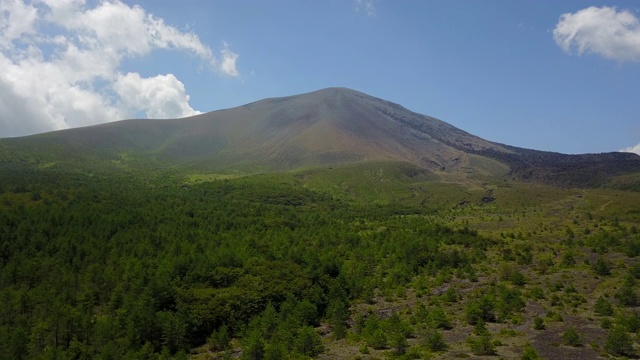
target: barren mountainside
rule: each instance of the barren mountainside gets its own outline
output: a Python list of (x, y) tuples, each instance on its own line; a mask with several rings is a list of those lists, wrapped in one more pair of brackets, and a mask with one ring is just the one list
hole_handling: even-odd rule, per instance
[[(38, 153), (49, 162), (70, 161), (82, 162), (84, 157), (113, 161), (126, 157), (144, 158), (151, 162), (213, 170), (255, 172), (278, 171), (349, 164), (357, 162), (386, 160), (407, 162), (436, 173), (458, 173), (506, 176), (514, 179), (568, 186), (596, 185), (614, 175), (640, 171), (640, 155), (621, 153), (568, 155), (524, 149), (487, 141), (432, 117), (415, 113), (397, 104), (344, 88), (329, 88), (305, 94), (287, 97), (266, 99), (235, 108), (211, 112), (188, 118), (168, 120), (129, 120), (0, 141), (0, 153), (14, 158), (28, 148), (31, 156)], [(66, 154), (58, 160), (53, 154)]]

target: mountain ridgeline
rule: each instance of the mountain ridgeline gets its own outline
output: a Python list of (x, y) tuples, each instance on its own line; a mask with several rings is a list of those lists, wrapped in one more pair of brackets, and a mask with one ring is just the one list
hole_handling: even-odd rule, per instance
[(344, 88), (329, 88), (305, 94), (287, 97), (266, 99), (235, 108), (211, 112), (183, 119), (161, 120), (128, 120), (19, 138), (0, 140), (0, 162), (26, 161), (48, 166), (82, 166), (87, 163), (116, 166), (123, 163), (140, 164), (220, 172), (237, 171), (248, 173), (295, 170), (348, 165), (370, 161), (391, 161), (407, 163), (440, 176), (498, 178), (556, 185), (585, 187), (602, 185), (614, 177), (640, 171), (640, 156), (628, 153), (569, 155), (525, 149), (487, 141), (430, 116), (415, 113), (397, 104)]

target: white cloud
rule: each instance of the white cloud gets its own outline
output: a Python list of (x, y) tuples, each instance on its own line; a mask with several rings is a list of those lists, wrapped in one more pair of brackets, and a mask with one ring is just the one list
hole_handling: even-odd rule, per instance
[(220, 74), (233, 77), (240, 75), (236, 65), (238, 57), (225, 42), (218, 56), (192, 32), (185, 32), (166, 24), (164, 20), (147, 13), (141, 6), (129, 6), (118, 0), (102, 1), (93, 6), (87, 5), (85, 0), (0, 0), (0, 96), (0, 137), (25, 135), (34, 133), (113, 121), (143, 113), (150, 117), (181, 117), (199, 113), (188, 104), (189, 98), (183, 84), (172, 74), (143, 78), (137, 73), (122, 74), (120, 67), (124, 59), (147, 56), (155, 49), (170, 49), (190, 54), (204, 61), (211, 69)]
[(161, 75), (151, 78), (141, 78), (139, 74), (135, 73), (129, 73), (126, 75), (120, 75), (114, 85), (115, 90), (122, 100), (125, 106), (135, 109), (146, 109), (146, 116), (152, 118), (173, 118), (200, 114), (188, 105), (189, 97), (185, 92), (184, 86), (173, 74)]
[(221, 51), (222, 59), (220, 67), (223, 73), (235, 77), (240, 76), (236, 66), (237, 58), (240, 56), (228, 49), (228, 45), (225, 41), (223, 50)]
[(21, 1), (13, 0), (9, 0), (0, 2), (0, 47), (6, 47), (14, 40), (19, 39), (24, 34), (32, 33), (32, 27), (37, 15), (37, 9), (30, 5), (25, 4)]
[(608, 59), (619, 61), (640, 61), (640, 21), (630, 10), (619, 10), (614, 7), (590, 7), (574, 13), (567, 13), (562, 15), (553, 32), (554, 39), (558, 45), (568, 53), (575, 51), (579, 56), (587, 52), (596, 54)]
[(355, 8), (357, 12), (358, 12), (362, 11), (370, 17), (375, 17), (376, 13), (376, 9), (375, 7), (374, 0), (355, 0)]
[(626, 152), (635, 153), (639, 155), (640, 155), (640, 142), (639, 144), (619, 150), (621, 152)]

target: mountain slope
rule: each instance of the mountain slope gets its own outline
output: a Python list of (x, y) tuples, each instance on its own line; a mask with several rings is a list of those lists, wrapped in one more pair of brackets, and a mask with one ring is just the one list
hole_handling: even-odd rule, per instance
[[(131, 120), (0, 141), (0, 152), (15, 155), (28, 148), (37, 159), (47, 157), (54, 163), (71, 159), (80, 164), (84, 156), (89, 156), (96, 161), (103, 160), (117, 161), (123, 157), (172, 166), (223, 171), (238, 170), (249, 172), (278, 171), (385, 160), (407, 162), (436, 173), (502, 176), (507, 174), (516, 179), (565, 185), (594, 185), (618, 174), (640, 171), (640, 157), (634, 154), (566, 155), (518, 148), (487, 141), (434, 118), (412, 112), (399, 105), (345, 88), (330, 88), (291, 97), (266, 99), (235, 108), (212, 112), (184, 119), (164, 120)], [(583, 181), (583, 174), (593, 175), (588, 182)]]

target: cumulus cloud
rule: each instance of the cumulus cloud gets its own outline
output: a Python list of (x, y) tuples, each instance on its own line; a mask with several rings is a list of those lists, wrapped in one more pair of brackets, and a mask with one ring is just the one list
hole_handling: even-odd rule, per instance
[(619, 61), (640, 61), (640, 21), (630, 10), (619, 10), (614, 7), (591, 7), (572, 13), (562, 14), (553, 32), (554, 39), (559, 46), (568, 53), (574, 52), (580, 55), (587, 53), (593, 53), (608, 59)]
[(640, 142), (639, 144), (619, 150), (621, 152), (626, 152), (635, 153), (639, 155), (640, 155)]
[(202, 60), (214, 71), (222, 75), (236, 77), (240, 75), (236, 65), (238, 57), (227, 44), (217, 53), (203, 43), (196, 34), (179, 30), (147, 12), (141, 6), (130, 6), (118, 0), (102, 1), (91, 7), (83, 0), (0, 0), (0, 107), (0, 137), (16, 136), (112, 121), (144, 114), (149, 117), (160, 118), (190, 116), (199, 113), (191, 107), (184, 85), (172, 74), (143, 78), (137, 72), (122, 73), (121, 66), (124, 59), (148, 56), (156, 49), (175, 50), (190, 54)]
[(119, 76), (114, 85), (115, 90), (122, 100), (123, 104), (127, 107), (133, 109), (145, 109), (146, 116), (152, 118), (171, 118), (195, 115), (201, 113), (191, 108), (188, 103), (189, 97), (185, 92), (184, 86), (173, 74), (161, 75), (151, 78), (141, 78), (139, 74), (135, 73), (127, 73), (129, 74)]
[(374, 0), (355, 0), (355, 8), (357, 12), (363, 12), (368, 15), (366, 16), (373, 17), (376, 15), (376, 10), (374, 2)]
[(19, 38), (24, 34), (32, 32), (32, 28), (37, 16), (37, 10), (33, 7), (27, 5), (20, 1), (2, 1), (0, 4), (0, 47), (6, 47), (14, 40)]

